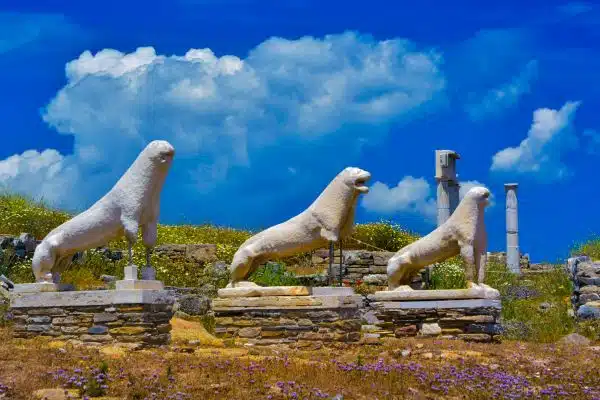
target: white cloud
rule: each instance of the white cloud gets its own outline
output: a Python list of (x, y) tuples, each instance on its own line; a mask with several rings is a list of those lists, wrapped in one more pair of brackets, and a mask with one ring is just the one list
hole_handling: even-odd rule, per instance
[(37, 199), (43, 199), (50, 202), (54, 202), (69, 194), (64, 191), (71, 181), (77, 179), (77, 171), (65, 165), (65, 158), (55, 150), (48, 149), (40, 152), (33, 150), (28, 150), (21, 154), (12, 156), (0, 161), (0, 185), (5, 189), (17, 192), (25, 193)]
[[(364, 197), (362, 201), (362, 206), (368, 211), (384, 215), (403, 214), (417, 214), (422, 216), (431, 223), (435, 223), (437, 217), (436, 188), (429, 184), (425, 178), (415, 178), (411, 176), (406, 176), (394, 187), (390, 187), (384, 183), (378, 181), (373, 184), (369, 192)], [(461, 201), (468, 190), (476, 186), (486, 186), (475, 179), (470, 181), (460, 182), (459, 197)], [(494, 206), (493, 195), (492, 193), (490, 207)]]
[(537, 60), (532, 60), (525, 65), (518, 75), (514, 77), (511, 81), (498, 88), (491, 89), (479, 102), (467, 105), (466, 110), (470, 118), (475, 121), (479, 120), (498, 113), (503, 110), (516, 106), (523, 95), (529, 93), (532, 81), (537, 77)]
[(411, 176), (406, 176), (394, 187), (389, 187), (384, 183), (377, 181), (371, 187), (369, 192), (364, 197), (362, 201), (362, 205), (366, 210), (377, 213), (386, 215), (390, 215), (398, 213), (414, 213), (422, 215), (431, 221), (435, 220), (437, 213), (435, 200), (432, 196), (432, 189), (429, 183), (423, 178), (415, 178)]
[(573, 121), (579, 102), (568, 102), (559, 110), (544, 108), (537, 109), (533, 114), (533, 122), (525, 139), (516, 147), (511, 147), (501, 150), (493, 156), (491, 170), (497, 172), (511, 172), (521, 174), (533, 174), (538, 180), (554, 180), (563, 178), (569, 174), (569, 170), (560, 159), (563, 154), (578, 147), (578, 139), (574, 132)]
[[(343, 154), (348, 161), (357, 150), (356, 143), (376, 140), (390, 124), (414, 115), (420, 108), (429, 106), (445, 88), (445, 80), (439, 69), (440, 56), (432, 51), (419, 51), (413, 43), (402, 39), (377, 41), (370, 37), (349, 32), (322, 38), (305, 37), (295, 40), (271, 38), (252, 49), (244, 59), (231, 55), (217, 56), (209, 49), (191, 49), (183, 56), (158, 55), (152, 47), (139, 48), (129, 55), (109, 48), (93, 54), (87, 50), (65, 66), (67, 83), (47, 106), (43, 119), (61, 134), (72, 135), (74, 139), (73, 154), (63, 156), (60, 171), (76, 171), (82, 179), (67, 182), (60, 199), (67, 203), (74, 197), (68, 189), (76, 187), (88, 204), (109, 188), (146, 143), (154, 139), (166, 139), (176, 147), (177, 157), (172, 174), (178, 175), (178, 190), (184, 190), (182, 185), (196, 182), (193, 191), (214, 189), (226, 180), (232, 186), (231, 171), (251, 170), (254, 175), (275, 173), (278, 169), (262, 161), (271, 148), (270, 156), (283, 156), (298, 169), (314, 169), (314, 159), (298, 155), (325, 141), (339, 143), (337, 154)], [(27, 185), (20, 169), (10, 182), (21, 181), (19, 189), (26, 192), (38, 192), (36, 185)], [(321, 159), (320, 168), (333, 157), (314, 154)], [(65, 181), (59, 172), (49, 180)], [(280, 169), (286, 173), (285, 164)]]

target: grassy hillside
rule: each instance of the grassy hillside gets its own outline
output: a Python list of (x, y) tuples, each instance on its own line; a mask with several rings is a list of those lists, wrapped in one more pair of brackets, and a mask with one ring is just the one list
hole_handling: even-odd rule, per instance
[[(19, 195), (3, 194), (0, 198), (0, 234), (18, 235), (24, 232), (33, 234), (37, 239), (41, 239), (54, 228), (73, 216), (68, 213), (50, 208), (43, 204)], [(230, 262), (236, 250), (254, 232), (210, 225), (158, 225), (158, 244), (170, 243), (177, 244), (209, 243), (217, 245), (217, 255), (220, 260)], [(417, 238), (418, 236), (394, 224), (385, 221), (381, 222), (357, 225), (353, 237), (344, 244), (345, 249), (362, 249), (396, 251)], [(86, 252), (85, 268), (71, 268), (64, 279), (78, 281), (80, 287), (97, 285), (97, 278), (102, 274), (121, 276), (126, 260), (109, 263), (93, 251)], [(197, 265), (177, 264), (153, 256), (152, 262), (157, 268), (158, 278), (171, 285), (194, 286), (202, 283), (204, 271), (198, 270)], [(31, 281), (32, 278), (28, 262), (13, 267), (11, 274), (16, 281)], [(138, 265), (144, 265), (144, 245), (139, 239), (134, 248), (134, 262)], [(126, 250), (127, 241), (123, 238), (107, 244), (112, 249)]]
[[(594, 323), (576, 325), (574, 319), (569, 316), (571, 285), (566, 274), (559, 266), (551, 272), (518, 278), (507, 271), (506, 266), (489, 263), (486, 282), (500, 291), (502, 295), (504, 324), (507, 338), (543, 342), (551, 342), (575, 330), (595, 339), (600, 335), (600, 327)], [(5, 194), (0, 197), (0, 234), (18, 235), (23, 232), (33, 233), (40, 240), (52, 229), (72, 216), (67, 213), (52, 209), (23, 197)], [(209, 225), (194, 226), (190, 225), (159, 225), (158, 243), (176, 243), (180, 244), (207, 243), (217, 244), (218, 259), (230, 262), (235, 251), (253, 232)], [(345, 249), (360, 249), (396, 251), (419, 237), (391, 222), (382, 221), (378, 223), (358, 224), (351, 239), (344, 243)], [(157, 269), (157, 277), (168, 285), (209, 287), (213, 291), (227, 283), (227, 277), (215, 272), (211, 265), (200, 269), (196, 264), (161, 259), (153, 255), (153, 264)], [(63, 281), (73, 283), (80, 289), (92, 287), (99, 284), (99, 275), (106, 274), (122, 277), (126, 259), (111, 262), (91, 249), (80, 264), (72, 265), (63, 276)], [(442, 264), (433, 271), (432, 282), (434, 288), (464, 287), (465, 281), (460, 258), (456, 257)], [(258, 270), (255, 275), (261, 284), (290, 284), (295, 277), (283, 268)], [(18, 282), (32, 282), (30, 260), (11, 265), (8, 272), (6, 260), (0, 259), (0, 273), (5, 273)], [(593, 239), (572, 250), (577, 254), (587, 254), (595, 258), (600, 258), (600, 239)], [(140, 239), (134, 249), (134, 262), (138, 265), (144, 265), (144, 249)], [(108, 244), (111, 249), (126, 249), (126, 241), (122, 239)], [(289, 265), (298, 261), (303, 255), (283, 261)]]

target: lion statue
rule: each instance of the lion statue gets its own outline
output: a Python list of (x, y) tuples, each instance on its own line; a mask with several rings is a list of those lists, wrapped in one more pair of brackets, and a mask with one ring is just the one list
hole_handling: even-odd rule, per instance
[(471, 287), (476, 279), (477, 284), (483, 283), (487, 256), (487, 237), (484, 220), (484, 209), (489, 203), (490, 191), (484, 187), (473, 187), (466, 194), (448, 220), (426, 236), (400, 249), (388, 262), (387, 266), (388, 286), (391, 291), (402, 285), (408, 285), (411, 281), (412, 277), (425, 267), (460, 254), (466, 263), (465, 276)]
[(358, 196), (362, 193), (367, 193), (369, 189), (365, 184), (371, 177), (369, 172), (353, 167), (348, 167), (338, 174), (311, 205), (306, 210), (294, 217), (284, 222), (269, 228), (251, 237), (242, 244), (235, 254), (230, 268), (231, 274), (229, 287), (234, 287), (237, 283), (246, 279), (260, 265), (274, 257), (284, 257), (326, 246), (328, 242), (336, 242), (350, 235), (354, 225), (354, 217)]
[(101, 246), (112, 240), (124, 235), (129, 243), (129, 263), (132, 264), (132, 246), (137, 241), (138, 229), (142, 229), (142, 237), (146, 250), (146, 262), (149, 267), (150, 251), (156, 242), (161, 190), (172, 162), (175, 151), (172, 145), (166, 141), (156, 140), (148, 144), (125, 173), (108, 193), (89, 208), (51, 231), (35, 249), (32, 264), (32, 268), (37, 282), (46, 282), (57, 281), (56, 277), (69, 263), (76, 252)]

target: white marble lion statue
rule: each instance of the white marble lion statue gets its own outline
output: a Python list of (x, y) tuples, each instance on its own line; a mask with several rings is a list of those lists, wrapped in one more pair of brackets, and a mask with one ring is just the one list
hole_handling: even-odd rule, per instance
[(56, 281), (56, 277), (69, 263), (75, 253), (81, 251), (101, 246), (112, 240), (124, 235), (129, 243), (129, 262), (132, 263), (132, 246), (137, 241), (138, 229), (142, 228), (142, 238), (146, 248), (146, 261), (149, 267), (150, 250), (156, 244), (160, 199), (160, 194), (175, 153), (173, 146), (166, 141), (156, 140), (148, 144), (125, 173), (108, 193), (89, 208), (51, 231), (35, 249), (31, 266), (37, 282), (47, 282)]
[(235, 287), (237, 283), (246, 279), (260, 265), (274, 257), (284, 257), (326, 246), (330, 242), (336, 242), (350, 235), (354, 225), (354, 216), (359, 194), (368, 192), (367, 182), (371, 176), (369, 172), (353, 167), (348, 167), (338, 174), (311, 205), (306, 210), (294, 217), (284, 222), (269, 228), (253, 236), (243, 243), (234, 256), (230, 269), (231, 275), (229, 287)]
[(470, 287), (476, 281), (479, 285), (484, 281), (487, 256), (487, 237), (484, 219), (484, 209), (489, 203), (490, 191), (484, 187), (473, 187), (466, 194), (448, 220), (429, 234), (399, 250), (388, 262), (387, 268), (388, 284), (390, 290), (394, 290), (400, 286), (409, 284), (413, 276), (417, 274), (422, 268), (460, 254), (464, 260), (466, 265), (465, 275)]

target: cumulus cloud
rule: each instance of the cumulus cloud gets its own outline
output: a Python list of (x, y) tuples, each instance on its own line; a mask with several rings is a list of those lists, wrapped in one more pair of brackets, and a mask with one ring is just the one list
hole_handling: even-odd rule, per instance
[[(109, 188), (147, 142), (156, 139), (166, 139), (176, 147), (177, 159), (171, 174), (178, 184), (176, 190), (194, 195), (197, 190), (214, 193), (227, 185), (229, 195), (253, 185), (247, 182), (279, 175), (286, 180), (295, 170), (309, 182), (317, 169), (327, 175), (337, 173), (360, 149), (357, 143), (372, 142), (385, 133), (389, 125), (410, 118), (422, 108), (431, 106), (446, 86), (440, 69), (441, 57), (433, 51), (418, 49), (412, 42), (401, 39), (378, 41), (371, 37), (350, 32), (321, 38), (308, 37), (292, 40), (274, 37), (253, 48), (245, 58), (229, 55), (217, 56), (209, 49), (191, 49), (183, 55), (160, 55), (151, 47), (140, 48), (129, 54), (106, 48), (94, 54), (87, 50), (65, 66), (67, 82), (46, 107), (42, 118), (60, 133), (74, 137), (73, 153), (61, 156), (61, 170), (47, 179), (67, 185), (57, 196), (67, 205), (73, 198), (72, 188), (89, 203)], [(20, 181), (19, 191), (38, 193), (37, 185), (26, 183), (24, 169), (11, 172), (11, 182)], [(80, 179), (64, 179), (66, 171)], [(286, 168), (293, 164), (293, 172)]]
[(511, 81), (497, 88), (495, 88), (486, 93), (480, 102), (470, 104), (466, 106), (466, 110), (471, 120), (477, 121), (497, 114), (503, 110), (516, 106), (522, 96), (530, 92), (531, 82), (537, 77), (537, 60), (531, 60), (525, 66), (518, 75), (514, 77)]
[(6, 189), (17, 192), (26, 193), (36, 198), (42, 198), (50, 202), (54, 202), (60, 199), (64, 195), (69, 193), (64, 193), (64, 187), (68, 185), (70, 180), (77, 180), (76, 171), (65, 165), (65, 157), (53, 149), (48, 149), (41, 152), (34, 150), (28, 150), (21, 154), (12, 156), (0, 161), (0, 184)]
[(533, 122), (525, 139), (516, 147), (509, 147), (500, 151), (493, 156), (491, 170), (495, 172), (511, 172), (521, 174), (530, 174), (540, 180), (555, 180), (563, 178), (569, 174), (569, 170), (561, 160), (563, 154), (578, 147), (578, 139), (573, 128), (573, 120), (580, 102), (567, 102), (558, 110), (543, 108), (537, 109), (533, 114)]
[(423, 216), (430, 221), (434, 221), (437, 215), (435, 199), (432, 196), (432, 189), (429, 183), (423, 178), (415, 178), (411, 176), (406, 176), (394, 187), (390, 187), (384, 183), (377, 181), (371, 187), (369, 192), (364, 197), (362, 201), (362, 205), (366, 210), (380, 214), (389, 215), (400, 213), (415, 213)]
[[(437, 209), (435, 187), (429, 184), (424, 177), (416, 178), (409, 176), (405, 176), (396, 186), (390, 187), (384, 183), (378, 181), (373, 184), (369, 192), (364, 197), (362, 201), (362, 206), (367, 210), (371, 212), (383, 215), (406, 214), (416, 214), (420, 215), (427, 221), (435, 224), (437, 216)], [(459, 197), (461, 200), (469, 189), (476, 186), (486, 186), (475, 180), (460, 182)], [(494, 204), (492, 194), (491, 207)]]

